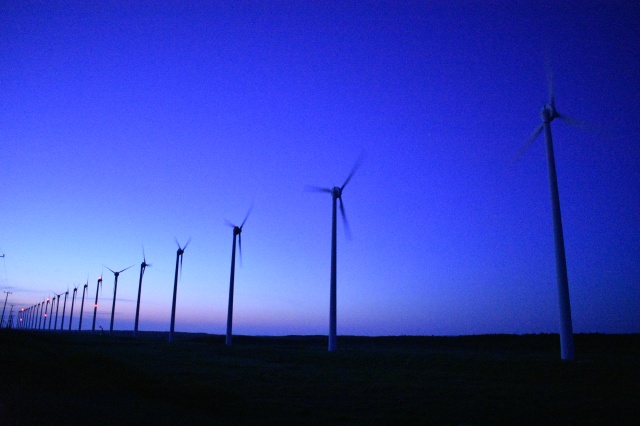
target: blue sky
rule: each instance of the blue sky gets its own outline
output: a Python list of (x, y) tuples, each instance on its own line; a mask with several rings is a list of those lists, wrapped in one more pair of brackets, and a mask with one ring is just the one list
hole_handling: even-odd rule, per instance
[[(305, 185), (340, 186), (363, 151), (366, 159), (342, 195), (353, 236), (350, 241), (338, 227), (338, 334), (376, 335), (558, 332), (558, 315), (552, 228), (544, 144), (542, 137), (514, 163), (513, 158), (540, 122), (540, 110), (548, 100), (545, 59), (553, 66), (557, 110), (587, 123), (582, 129), (555, 120), (552, 125), (564, 229), (574, 330), (578, 332), (640, 333), (640, 110), (640, 7), (630, 2), (517, 2), (161, 2), (37, 2), (3, 1), (0, 7), (0, 182), (0, 248), (6, 255), (0, 274), (0, 285), (16, 308), (29, 306), (89, 280), (90, 308), (103, 264), (117, 270), (136, 264), (119, 277), (115, 329), (132, 329), (143, 244), (149, 263), (143, 286), (140, 320), (141, 330), (169, 330), (177, 237), (182, 244), (191, 236), (177, 297), (176, 330), (225, 333), (232, 234), (224, 219), (239, 224), (252, 204), (254, 208), (243, 231), (243, 263), (235, 269), (234, 334), (324, 334), (328, 332), (331, 206), (330, 195), (304, 192)], [(108, 328), (114, 276), (106, 271), (97, 324)]]

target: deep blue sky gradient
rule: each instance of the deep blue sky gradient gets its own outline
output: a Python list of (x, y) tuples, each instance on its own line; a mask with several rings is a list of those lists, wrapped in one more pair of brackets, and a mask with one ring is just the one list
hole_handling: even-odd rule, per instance
[[(103, 264), (117, 270), (137, 264), (119, 278), (115, 329), (132, 329), (143, 244), (151, 266), (144, 278), (140, 328), (168, 331), (177, 238), (183, 243), (191, 236), (179, 285), (176, 330), (225, 333), (232, 232), (223, 221), (241, 222), (251, 204), (255, 206), (243, 233), (243, 265), (236, 270), (234, 334), (326, 334), (328, 330), (331, 197), (304, 191), (305, 185), (340, 186), (363, 151), (366, 159), (343, 194), (353, 239), (346, 239), (340, 223), (338, 231), (338, 333), (364, 335), (558, 332), (558, 315), (552, 228), (543, 138), (522, 155), (517, 153), (540, 121), (540, 109), (548, 100), (545, 59), (553, 66), (557, 110), (587, 123), (582, 129), (554, 120), (553, 128), (575, 332), (640, 332), (640, 25), (640, 6), (632, 2), (374, 2), (101, 2), (97, 3), (3, 1), (0, 7), (0, 249), (7, 254), (0, 272), (0, 286), (20, 308), (89, 280), (89, 312)], [(114, 277), (108, 273), (100, 300), (98, 324), (108, 328)]]

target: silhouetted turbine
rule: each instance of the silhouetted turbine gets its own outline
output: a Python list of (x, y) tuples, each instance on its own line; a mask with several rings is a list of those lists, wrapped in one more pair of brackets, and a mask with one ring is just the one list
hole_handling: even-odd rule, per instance
[(59, 299), (61, 295), (62, 294), (55, 294), (54, 292), (54, 298), (53, 298), (51, 306), (51, 311), (49, 323), (49, 330), (51, 330), (51, 324), (53, 317), (53, 310), (54, 302), (53, 300), (55, 300), (56, 310), (55, 320), (54, 329), (55, 330), (57, 326), (57, 320), (59, 303)]
[(103, 281), (102, 276), (102, 274), (100, 275), (97, 281), (96, 293), (94, 306), (94, 310), (92, 328), (92, 332), (96, 331), (95, 330), (96, 317), (98, 304), (98, 293), (101, 287), (102, 281)]
[(226, 345), (232, 345), (232, 330), (233, 308), (234, 286), (235, 266), (236, 236), (238, 239), (240, 258), (242, 258), (241, 239), (241, 235), (243, 227), (253, 208), (250, 208), (240, 226), (236, 226), (227, 220), (227, 225), (233, 228), (233, 238), (231, 262), (230, 283), (229, 291), (228, 310), (226, 333), (226, 339), (225, 341)]
[(63, 311), (61, 321), (61, 326), (60, 331), (64, 330), (63, 329), (66, 307), (66, 303), (69, 291), (67, 290), (64, 294), (65, 296), (63, 306)]
[(328, 351), (334, 351), (337, 349), (337, 271), (336, 259), (337, 260), (336, 215), (337, 200), (339, 200), (341, 213), (347, 237), (349, 237), (350, 233), (342, 199), (342, 193), (345, 187), (349, 182), (359, 167), (362, 161), (361, 156), (352, 169), (346, 180), (341, 187), (325, 188), (308, 186), (307, 190), (318, 192), (323, 192), (331, 194), (332, 198), (332, 227), (331, 260), (330, 299), (330, 321), (329, 332)]
[[(46, 327), (46, 323), (47, 311), (50, 299), (47, 296), (46, 303), (46, 308), (45, 305), (45, 301), (42, 302), (42, 305), (40, 311), (38, 329), (42, 329)], [(44, 327), (43, 327), (42, 323), (44, 317)]]
[(72, 303), (70, 313), (69, 324), (68, 331), (71, 331), (72, 325), (73, 314), (75, 299), (77, 292), (78, 286), (75, 286), (72, 295)]
[(182, 260), (184, 252), (191, 241), (191, 237), (187, 242), (184, 247), (181, 247), (177, 239), (175, 239), (176, 243), (178, 246), (176, 261), (173, 296), (171, 318), (170, 325), (169, 342), (173, 342), (174, 340), (175, 313), (176, 305), (177, 290), (178, 278), (178, 272), (180, 269), (180, 275), (181, 277), (182, 265)]
[(143, 261), (141, 264), (140, 271), (139, 284), (136, 311), (134, 329), (133, 336), (137, 338), (138, 332), (139, 310), (140, 308), (141, 292), (143, 276), (147, 266), (151, 266), (151, 264), (146, 263), (146, 256), (144, 252), (144, 246), (143, 249)]
[(559, 118), (568, 123), (576, 125), (578, 121), (561, 114), (556, 110), (554, 97), (553, 82), (550, 67), (547, 67), (550, 96), (550, 102), (541, 109), (542, 124), (536, 128), (528, 140), (523, 149), (527, 149), (544, 129), (547, 160), (554, 235), (557, 281), (560, 317), (560, 329), (561, 359), (566, 360), (574, 360), (574, 348), (571, 313), (565, 251), (561, 215), (553, 144), (550, 124), (555, 118)]
[(79, 321), (78, 331), (81, 331), (83, 314), (83, 310), (85, 297), (85, 292), (87, 291), (88, 287), (88, 278), (84, 286), (83, 287), (83, 292), (82, 297), (80, 314)]
[(114, 271), (106, 266), (107, 265), (102, 265), (105, 267), (114, 274), (114, 293), (113, 297), (111, 317), (109, 334), (112, 335), (111, 334), (113, 330), (114, 316), (117, 290), (118, 278), (120, 274), (135, 265), (132, 265), (122, 270), (118, 271)]

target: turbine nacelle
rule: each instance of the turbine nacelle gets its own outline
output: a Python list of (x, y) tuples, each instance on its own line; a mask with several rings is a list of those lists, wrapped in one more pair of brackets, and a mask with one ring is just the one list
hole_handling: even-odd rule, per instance
[(333, 187), (331, 191), (330, 191), (332, 195), (335, 199), (341, 199), (342, 189), (343, 188), (339, 187), (335, 186), (337, 187)]
[(555, 118), (560, 117), (560, 115), (557, 111), (553, 102), (551, 103), (543, 106), (541, 113), (542, 122), (549, 123)]

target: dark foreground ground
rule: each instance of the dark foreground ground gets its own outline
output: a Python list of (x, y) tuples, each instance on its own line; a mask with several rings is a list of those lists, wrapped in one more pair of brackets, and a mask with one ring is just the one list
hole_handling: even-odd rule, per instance
[(0, 330), (0, 425), (203, 424), (497, 424), (640, 424), (640, 335), (577, 335), (575, 339), (577, 358), (572, 362), (560, 362), (558, 335), (493, 335), (450, 337), (339, 337), (339, 352), (326, 352), (326, 337), (312, 336), (269, 337), (234, 337), (234, 347), (225, 347), (223, 336), (183, 334), (172, 345), (166, 342), (167, 333), (145, 333), (137, 340), (128, 334), (102, 335)]

